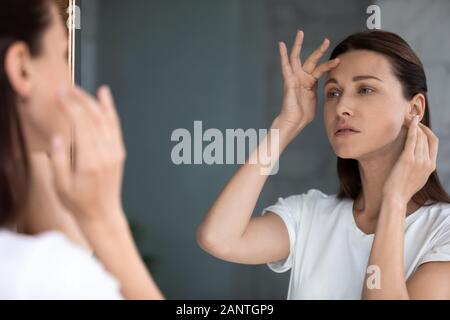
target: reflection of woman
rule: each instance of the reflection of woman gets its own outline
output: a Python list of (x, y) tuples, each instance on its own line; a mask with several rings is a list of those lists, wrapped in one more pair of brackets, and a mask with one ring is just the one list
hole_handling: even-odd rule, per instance
[[(0, 0), (0, 236), (0, 299), (78, 299), (163, 298), (144, 265), (133, 242), (120, 199), (122, 174), (125, 155), (120, 126), (110, 91), (105, 86), (99, 90), (97, 100), (80, 89), (71, 87), (67, 57), (67, 35), (53, 0)], [(52, 226), (67, 233), (68, 237), (57, 231), (41, 232), (35, 235), (20, 235), (10, 230), (18, 224), (33, 233)], [(75, 150), (74, 167), (71, 168), (66, 146), (70, 138), (70, 128), (74, 129)], [(91, 252), (83, 247), (92, 249), (98, 259), (94, 258)]]
[[(285, 86), (285, 93), (280, 115), (273, 121), (272, 128), (279, 129), (280, 151), (284, 149), (315, 117), (317, 100), (316, 90), (318, 78), (328, 71), (325, 87), (324, 119), (329, 140), (338, 158), (339, 194), (327, 195), (316, 189), (297, 195), (278, 200), (276, 204), (266, 209), (261, 217), (251, 217), (266, 177), (259, 174), (261, 165), (245, 164), (232, 178), (213, 205), (198, 231), (198, 242), (205, 250), (219, 258), (237, 263), (254, 264), (268, 263), (270, 268), (277, 272), (284, 272), (292, 268), (288, 299), (425, 299), (429, 298), (450, 299), (450, 198), (441, 186), (435, 170), (438, 140), (430, 129), (430, 112), (427, 100), (427, 84), (422, 64), (406, 42), (394, 34), (379, 30), (351, 35), (334, 49), (330, 61), (318, 66), (318, 62), (329, 46), (328, 40), (302, 64), (299, 58), (304, 33), (298, 32), (290, 58), (284, 43), (279, 43)], [(271, 134), (258, 148), (264, 153), (271, 138)]]

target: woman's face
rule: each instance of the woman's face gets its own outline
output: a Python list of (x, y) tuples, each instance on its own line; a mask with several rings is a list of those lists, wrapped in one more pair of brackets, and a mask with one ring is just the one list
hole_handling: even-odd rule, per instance
[[(338, 67), (329, 72), (324, 89), (325, 98), (324, 111), (324, 120), (329, 140), (337, 156), (344, 159), (354, 159), (359, 160), (400, 144), (400, 140), (406, 138), (407, 126), (407, 120), (411, 110), (410, 102), (404, 98), (401, 85), (393, 73), (389, 60), (383, 55), (367, 50), (354, 50), (339, 56), (341, 61)], [(348, 125), (360, 132), (346, 136), (335, 136), (338, 125)]]
[(52, 135), (59, 134), (68, 142), (70, 138), (70, 125), (64, 118), (58, 105), (58, 96), (61, 90), (66, 90), (71, 86), (70, 71), (68, 64), (67, 51), (68, 46), (67, 35), (67, 29), (58, 13), (58, 9), (53, 4), (52, 9), (52, 22), (43, 35), (41, 43), (41, 52), (38, 56), (30, 58), (29, 69), (29, 89), (20, 107), (20, 114), (24, 129), (25, 137), (29, 146), (32, 151), (45, 151), (49, 150)]

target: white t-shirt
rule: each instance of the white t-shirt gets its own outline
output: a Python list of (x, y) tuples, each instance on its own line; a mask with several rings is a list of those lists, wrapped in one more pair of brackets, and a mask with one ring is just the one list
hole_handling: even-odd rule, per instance
[(94, 257), (91, 253), (71, 243), (61, 232), (49, 232), (36, 236), (21, 235), (4, 229), (0, 229), (0, 299), (7, 300), (90, 300), (94, 299), (105, 300), (122, 299), (119, 283), (112, 277)]
[[(262, 214), (270, 211), (280, 216), (286, 225), (290, 241), (290, 253), (287, 259), (267, 264), (275, 272), (282, 273), (291, 269), (288, 299), (360, 299), (366, 274), (367, 266), (374, 235), (367, 235), (356, 225), (353, 214), (353, 199), (338, 199), (335, 195), (327, 195), (316, 189), (310, 189), (308, 192), (286, 198), (280, 198), (276, 204), (265, 209)], [(450, 204), (438, 203), (427, 207), (423, 206), (406, 218), (405, 227), (404, 256), (404, 272), (408, 279), (422, 263), (433, 261), (450, 261)]]

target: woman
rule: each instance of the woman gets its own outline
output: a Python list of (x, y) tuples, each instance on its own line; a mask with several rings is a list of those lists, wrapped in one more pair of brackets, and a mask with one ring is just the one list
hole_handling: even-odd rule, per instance
[[(0, 0), (0, 236), (0, 299), (161, 299), (162, 295), (142, 262), (132, 238), (120, 199), (125, 151), (119, 122), (111, 93), (107, 87), (100, 88), (96, 98), (71, 85), (67, 60), (67, 32), (53, 0)], [(61, 224), (59, 229), (67, 230), (69, 237), (57, 231), (44, 232), (36, 235), (20, 235), (13, 231), (15, 225), (28, 225), (31, 217), (42, 224), (35, 228), (44, 228), (53, 222), (46, 221), (49, 217)], [(72, 168), (67, 152), (73, 128), (74, 150), (74, 163)], [(69, 211), (73, 218), (64, 216)], [(55, 209), (61, 208), (59, 215)]]
[[(339, 193), (327, 195), (316, 189), (279, 200), (276, 204), (264, 210), (262, 217), (251, 216), (267, 177), (259, 174), (262, 167), (257, 161), (257, 151), (265, 155), (273, 134), (269, 134), (248, 161), (232, 178), (213, 205), (198, 231), (198, 242), (202, 248), (216, 257), (232, 262), (248, 264), (268, 264), (273, 271), (282, 272), (292, 269), (288, 297), (294, 299), (450, 299), (450, 198), (440, 184), (435, 170), (438, 147), (438, 139), (430, 129), (430, 111), (428, 102), (426, 77), (420, 60), (405, 41), (393, 33), (378, 31), (354, 34), (343, 41), (335, 48), (328, 62), (317, 65), (329, 46), (328, 39), (302, 64), (300, 55), (304, 34), (299, 30), (290, 57), (284, 43), (279, 44), (285, 88), (281, 112), (273, 121), (272, 128), (278, 130), (279, 148), (281, 152), (315, 118), (317, 99), (317, 84), (320, 77), (326, 73), (324, 117), (328, 138), (338, 158)], [(270, 163), (276, 163), (280, 154), (272, 154)]]

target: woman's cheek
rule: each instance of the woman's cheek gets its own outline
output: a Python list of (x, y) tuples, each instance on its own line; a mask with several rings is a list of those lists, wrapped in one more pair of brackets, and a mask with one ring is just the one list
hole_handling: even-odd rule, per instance
[(379, 132), (381, 136), (380, 138), (383, 139), (386, 144), (394, 141), (398, 138), (401, 131), (402, 125), (392, 121), (387, 121), (379, 123), (382, 125), (382, 126), (381, 130), (377, 131)]

